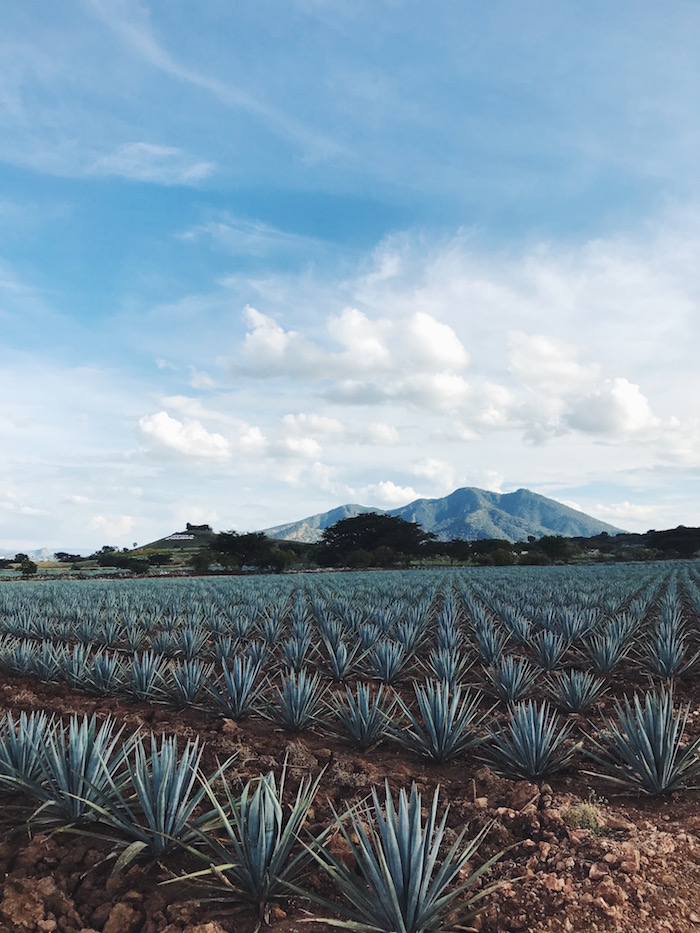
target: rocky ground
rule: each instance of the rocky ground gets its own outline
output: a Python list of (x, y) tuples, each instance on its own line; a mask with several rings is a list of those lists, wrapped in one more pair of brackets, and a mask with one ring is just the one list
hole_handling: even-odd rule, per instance
[[(472, 866), (498, 851), (506, 852), (482, 882), (485, 886), (501, 880), (504, 885), (484, 899), (481, 914), (471, 921), (471, 929), (489, 933), (500, 931), (700, 931), (700, 791), (684, 791), (661, 801), (632, 796), (613, 796), (603, 781), (582, 771), (588, 765), (579, 757), (569, 769), (543, 787), (499, 778), (477, 760), (437, 766), (383, 745), (360, 756), (329, 732), (309, 731), (294, 739), (276, 730), (272, 724), (253, 720), (238, 724), (191, 710), (181, 713), (124, 700), (96, 700), (68, 690), (4, 677), (0, 682), (0, 712), (42, 708), (65, 715), (75, 712), (112, 714), (129, 729), (174, 732), (184, 737), (200, 736), (206, 743), (204, 771), (213, 771), (217, 760), (237, 752), (230, 780), (241, 783), (288, 760), (291, 790), (295, 778), (326, 768), (307, 828), (318, 832), (332, 821), (332, 806), (341, 809), (387, 779), (392, 788), (407, 787), (415, 780), (427, 798), (439, 783), (442, 801), (450, 803), (448, 827), (452, 838), (467, 824), (475, 832), (487, 823), (492, 827)], [(181, 883), (160, 884), (193, 866), (182, 859), (160, 864), (139, 864), (114, 877), (110, 842), (64, 832), (31, 836), (4, 803), (0, 805), (4, 829), (0, 850), (0, 933), (15, 931), (131, 933), (251, 933), (257, 922), (255, 911), (204, 902), (202, 891)], [(292, 899), (272, 909), (268, 922), (279, 933), (330, 930), (321, 922), (310, 927), (304, 921), (320, 916), (309, 903)], [(311, 877), (308, 884), (323, 886), (326, 880)], [(343, 857), (342, 839), (331, 842)]]

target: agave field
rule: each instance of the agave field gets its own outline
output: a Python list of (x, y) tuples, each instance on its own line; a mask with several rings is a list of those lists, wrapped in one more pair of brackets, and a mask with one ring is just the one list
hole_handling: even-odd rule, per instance
[(254, 930), (269, 924), (282, 931), (337, 928), (404, 933), (450, 930), (680, 930), (700, 929), (700, 659), (700, 568), (694, 561), (581, 567), (507, 568), (115, 581), (4, 582), (0, 587), (0, 878), (0, 929), (166, 933)]

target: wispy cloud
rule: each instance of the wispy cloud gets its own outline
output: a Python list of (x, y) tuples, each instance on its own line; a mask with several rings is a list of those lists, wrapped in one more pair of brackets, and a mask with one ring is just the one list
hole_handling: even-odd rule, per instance
[(115, 152), (98, 157), (86, 171), (100, 175), (115, 175), (134, 180), (169, 185), (196, 184), (209, 176), (215, 171), (216, 165), (211, 162), (193, 160), (189, 155), (178, 148), (142, 142), (121, 145)]
[(0, 43), (0, 182), (11, 195), (0, 203), (0, 399), (0, 523), (18, 541), (83, 546), (150, 540), (185, 520), (219, 520), (224, 527), (259, 528), (354, 500), (379, 505), (468, 485), (507, 489), (523, 485), (618, 516), (620, 526), (700, 521), (700, 374), (696, 360), (700, 337), (700, 193), (696, 166), (700, 135), (696, 90), (700, 69), (694, 41), (700, 15), (689, 3), (670, 10), (648, 4), (631, 19), (624, 5), (581, 11), (544, 0), (538, 18), (522, 7), (447, 2), (442, 17), (419, 5), (306, 2), (273, 5), (245, 4), (232, 15), (224, 0), (183, 5), (137, 0), (86, 0), (65, 6), (25, 0), (5, 5)]
[(316, 262), (321, 254), (329, 252), (329, 244), (321, 239), (289, 232), (259, 221), (251, 221), (224, 214), (219, 217), (194, 226), (178, 234), (178, 238), (186, 242), (205, 240), (217, 248), (236, 255), (250, 255), (258, 257), (267, 257), (277, 253), (303, 253), (307, 256), (313, 256)]
[(149, 13), (137, 0), (86, 0), (87, 6), (126, 43), (133, 53), (154, 68), (179, 81), (203, 90), (227, 108), (247, 112), (259, 119), (275, 134), (293, 141), (302, 147), (307, 158), (313, 162), (329, 157), (339, 151), (339, 145), (323, 132), (314, 130), (292, 116), (270, 105), (241, 87), (185, 65), (167, 51), (154, 35)]

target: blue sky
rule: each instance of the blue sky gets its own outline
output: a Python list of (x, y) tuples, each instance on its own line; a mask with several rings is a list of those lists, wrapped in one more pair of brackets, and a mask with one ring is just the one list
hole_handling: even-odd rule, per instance
[(467, 485), (509, 491), (525, 485), (630, 530), (700, 523), (699, 321), (700, 249), (700, 66), (696, 49), (700, 11), (695, 3), (449, 2), (311, 0), (242, 3), (128, 0), (23, 1), (0, 11), (0, 410), (0, 548), (121, 546), (147, 542), (192, 520), (239, 530), (263, 528), (352, 501), (386, 508)]

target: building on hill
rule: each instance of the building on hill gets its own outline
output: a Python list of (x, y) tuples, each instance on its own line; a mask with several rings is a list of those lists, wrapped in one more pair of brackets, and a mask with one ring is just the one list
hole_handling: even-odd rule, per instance
[(188, 522), (186, 525), (186, 529), (188, 533), (197, 532), (203, 532), (212, 533), (213, 530), (211, 526), (208, 524), (195, 525)]

